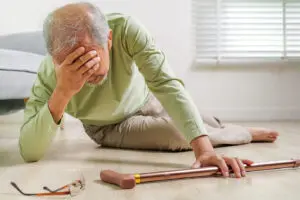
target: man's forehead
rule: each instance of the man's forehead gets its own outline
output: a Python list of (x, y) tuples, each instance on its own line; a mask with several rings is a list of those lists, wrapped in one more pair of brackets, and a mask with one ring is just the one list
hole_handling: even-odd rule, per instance
[(99, 51), (100, 47), (97, 43), (91, 40), (90, 37), (87, 36), (85, 37), (78, 38), (78, 40), (74, 46), (70, 48), (71, 47), (67, 47), (67, 46), (62, 49), (56, 54), (54, 56), (58, 63), (62, 63), (66, 58), (67, 56), (73, 52), (78, 48), (80, 47), (84, 47), (85, 49), (85, 53), (89, 52), (90, 51), (95, 50)]

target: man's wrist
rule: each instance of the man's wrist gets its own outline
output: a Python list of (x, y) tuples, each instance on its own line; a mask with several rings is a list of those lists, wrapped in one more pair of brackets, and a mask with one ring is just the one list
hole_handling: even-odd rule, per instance
[(60, 87), (56, 87), (53, 93), (61, 99), (64, 99), (62, 100), (69, 102), (73, 95), (71, 92), (64, 89)]
[(65, 108), (69, 102), (72, 96), (68, 94), (57, 88), (55, 88), (48, 102), (48, 106), (51, 114), (56, 124), (57, 123), (61, 120), (61, 119), (63, 115)]
[(214, 149), (212, 145), (208, 136), (206, 135), (202, 135), (195, 138), (191, 141), (191, 145), (196, 157), (197, 157), (204, 153), (209, 152), (214, 152)]

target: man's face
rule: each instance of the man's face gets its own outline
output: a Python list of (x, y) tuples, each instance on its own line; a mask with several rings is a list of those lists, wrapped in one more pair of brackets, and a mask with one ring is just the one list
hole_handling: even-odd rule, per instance
[(100, 58), (99, 65), (99, 69), (96, 71), (94, 73), (87, 81), (87, 83), (96, 85), (100, 84), (104, 83), (103, 82), (106, 78), (109, 70), (110, 60), (109, 52), (110, 48), (111, 48), (109, 44), (107, 44), (106, 48), (103, 48), (97, 44), (93, 43), (93, 41), (91, 41), (89, 37), (86, 37), (83, 41), (81, 45), (86, 48), (86, 52), (88, 52), (92, 50), (96, 50), (98, 55)]
[(86, 53), (93, 50), (97, 51), (97, 56), (100, 57), (99, 66), (98, 70), (94, 72), (92, 76), (87, 80), (87, 83), (91, 85), (101, 85), (105, 80), (107, 76), (109, 69), (110, 63), (110, 59), (109, 52), (111, 48), (112, 40), (112, 34), (111, 31), (108, 37), (108, 43), (106, 47), (107, 48), (104, 48), (99, 45), (95, 42), (89, 37), (87, 35), (83, 36), (79, 43), (70, 51), (65, 51), (61, 53), (56, 57), (57, 63), (61, 63), (67, 56), (68, 55), (76, 49), (80, 47), (84, 47)]

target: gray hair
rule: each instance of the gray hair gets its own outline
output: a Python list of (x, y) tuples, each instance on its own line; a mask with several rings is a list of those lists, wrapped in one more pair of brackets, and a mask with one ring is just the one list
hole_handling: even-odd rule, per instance
[(82, 15), (78, 15), (70, 14), (63, 19), (54, 16), (55, 11), (51, 12), (46, 18), (43, 25), (43, 34), (45, 41), (48, 53), (51, 55), (59, 53), (62, 50), (66, 48), (69, 49), (73, 48), (74, 46), (78, 44), (79, 40), (78, 36), (82, 33), (88, 33), (91, 38), (99, 45), (105, 49), (108, 40), (109, 26), (106, 20), (105, 16), (98, 7), (90, 3), (83, 2), (85, 3), (78, 3), (75, 5), (82, 5), (88, 7), (88, 12), (86, 16)]

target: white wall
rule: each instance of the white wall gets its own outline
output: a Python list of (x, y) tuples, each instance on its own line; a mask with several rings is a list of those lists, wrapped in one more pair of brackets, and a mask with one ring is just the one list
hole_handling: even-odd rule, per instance
[[(194, 98), (197, 105), (201, 110), (215, 114), (226, 120), (263, 120), (286, 119), (300, 119), (300, 70), (292, 67), (286, 68), (271, 67), (251, 69), (247, 68), (215, 69), (201, 69), (193, 70), (191, 66), (192, 59), (191, 20), (190, 4), (189, 0), (93, 0), (106, 12), (124, 12), (139, 18), (148, 28), (156, 38), (158, 44), (166, 53), (170, 63), (177, 75), (184, 79), (187, 87), (191, 94)], [(65, 3), (75, 1), (67, 0), (12, 0), (8, 1), (0, 0), (0, 35), (3, 34), (41, 29), (43, 19), (50, 10)]]

